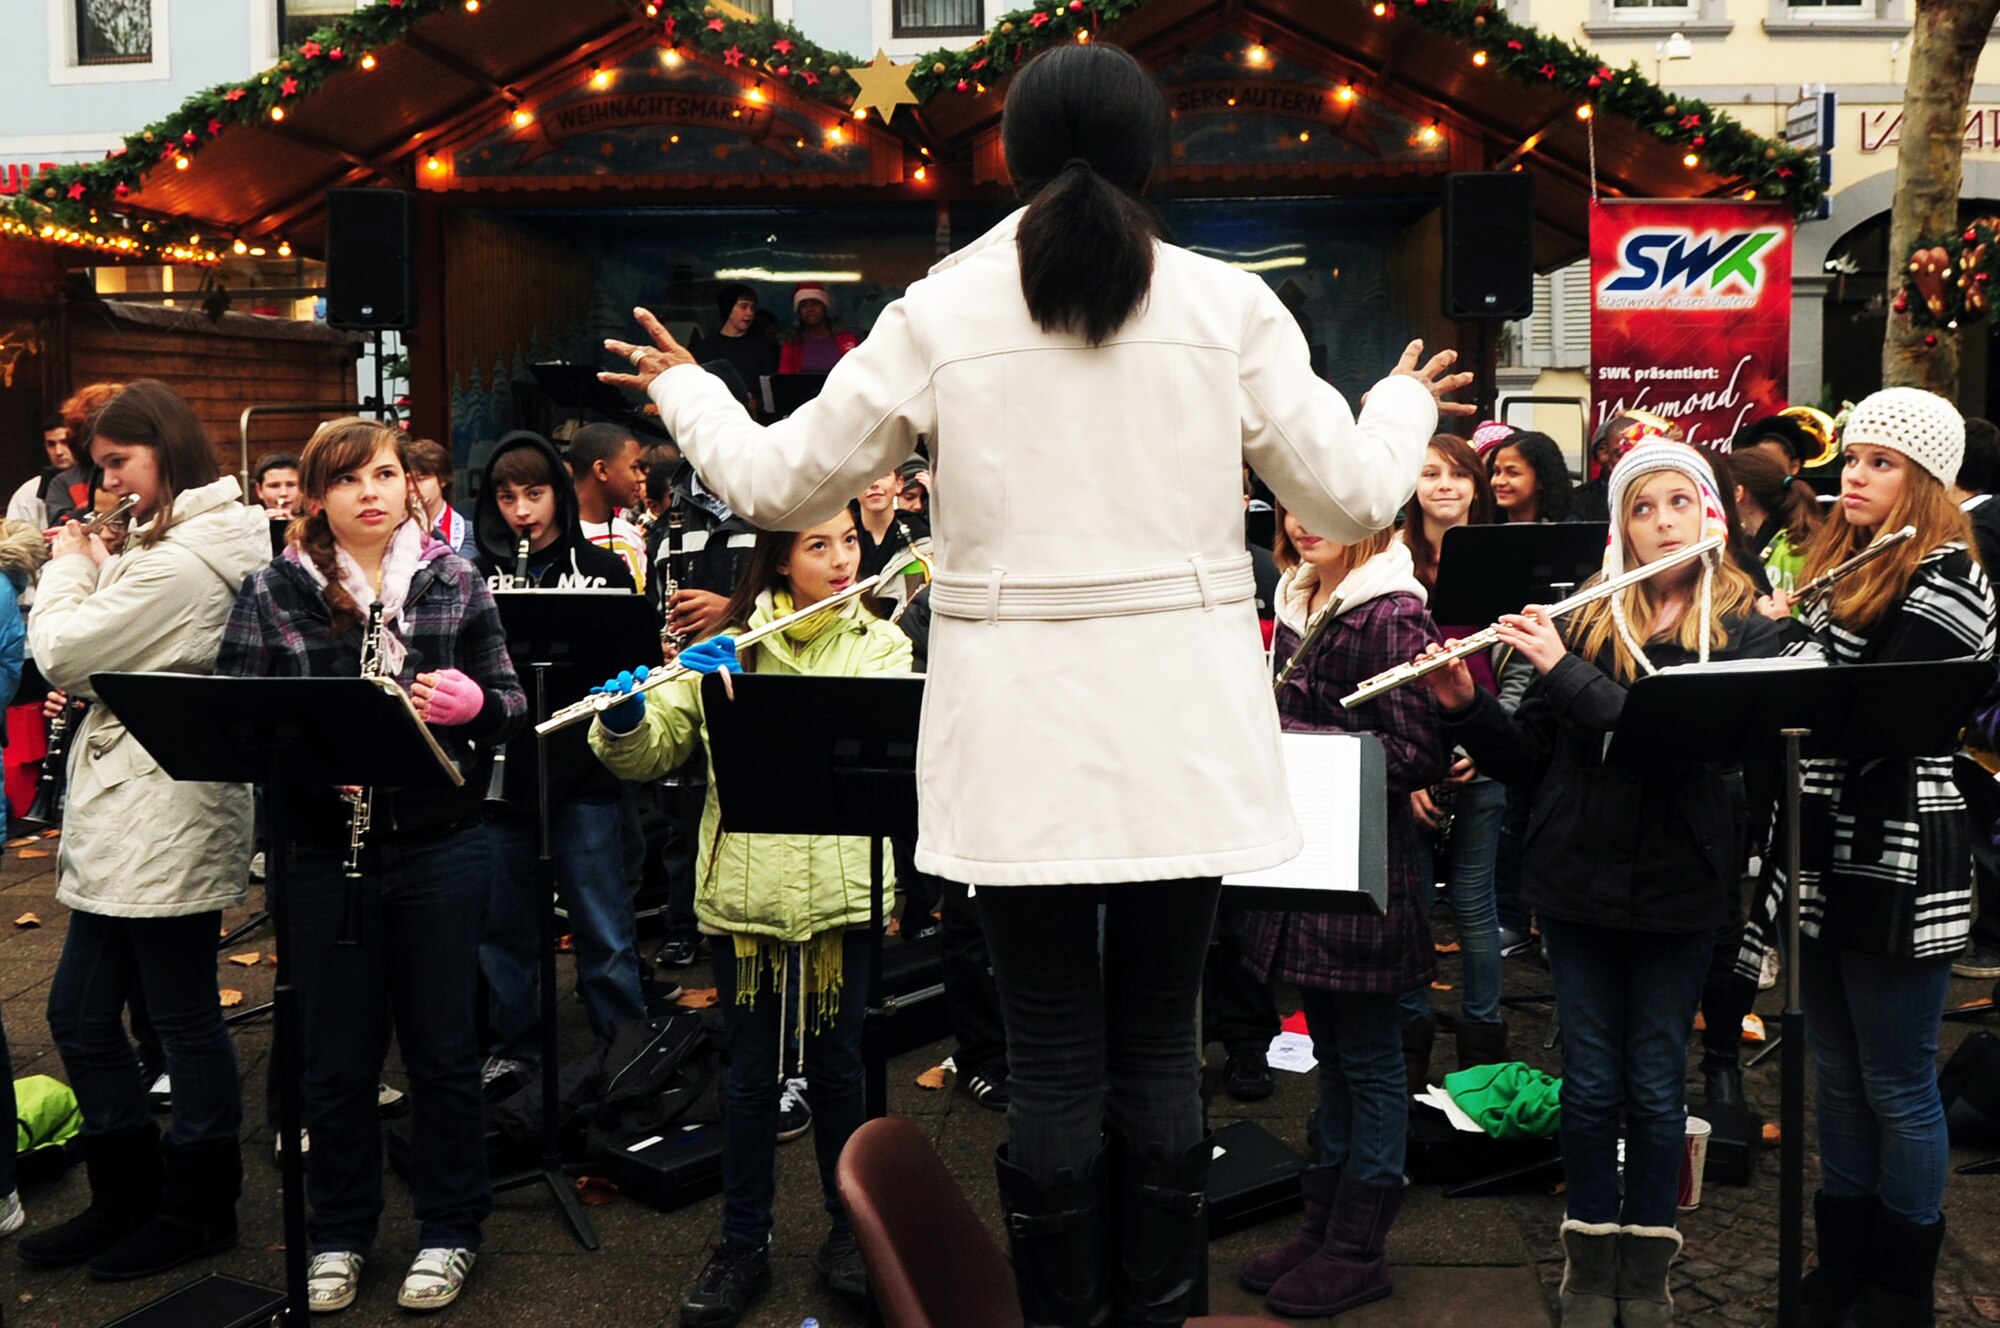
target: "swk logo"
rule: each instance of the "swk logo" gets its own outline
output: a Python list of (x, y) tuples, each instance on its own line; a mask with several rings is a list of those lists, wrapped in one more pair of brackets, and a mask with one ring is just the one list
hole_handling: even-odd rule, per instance
[(1783, 236), (1779, 230), (1754, 230), (1718, 233), (1671, 228), (1635, 232), (1626, 238), (1620, 252), (1621, 268), (1599, 287), (1598, 306), (1605, 309), (1738, 309), (1754, 306), (1764, 279), (1769, 247)]

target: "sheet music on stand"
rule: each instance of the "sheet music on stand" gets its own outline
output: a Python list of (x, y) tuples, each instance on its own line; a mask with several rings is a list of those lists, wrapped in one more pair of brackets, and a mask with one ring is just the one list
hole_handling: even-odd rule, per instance
[(1387, 911), (1387, 805), (1385, 756), (1379, 739), (1369, 734), (1286, 732), (1279, 736), (1291, 801), (1305, 843), (1299, 855), (1282, 865), (1223, 878), (1225, 887), (1256, 892), (1255, 906), (1297, 911)]

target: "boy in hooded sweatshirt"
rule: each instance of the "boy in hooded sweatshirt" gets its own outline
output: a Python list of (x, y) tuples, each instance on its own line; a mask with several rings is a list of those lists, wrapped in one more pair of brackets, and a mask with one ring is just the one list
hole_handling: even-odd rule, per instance
[[(617, 1023), (645, 1017), (633, 919), (620, 847), (619, 782), (589, 753), (584, 730), (574, 727), (548, 739), (551, 848), (575, 943), (578, 986), (594, 1030), (602, 1037)], [(518, 432), (503, 436), (489, 461), (472, 517), (478, 567), (493, 589), (619, 589), (637, 593), (625, 561), (583, 537), (569, 471), (555, 448), (538, 434)], [(518, 1083), (540, 1061), (536, 907), (533, 868), (536, 856), (538, 743), (530, 727), (507, 745), (502, 802), (488, 805), (487, 824), (492, 854), (493, 895), (480, 947), (481, 968), (491, 990), (490, 1024), (493, 1037), (483, 1075), (490, 1095)]]

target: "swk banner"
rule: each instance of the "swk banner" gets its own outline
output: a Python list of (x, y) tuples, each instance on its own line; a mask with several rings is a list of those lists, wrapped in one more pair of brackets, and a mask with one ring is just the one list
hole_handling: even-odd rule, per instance
[(1661, 202), (1601, 202), (1591, 208), (1590, 236), (1592, 296), (1591, 351), (1594, 428), (1623, 409), (1642, 409), (1679, 421), (1689, 442), (1724, 448), (1740, 424), (1787, 406), (1793, 233), (1791, 212), (1783, 205), (1720, 201)]

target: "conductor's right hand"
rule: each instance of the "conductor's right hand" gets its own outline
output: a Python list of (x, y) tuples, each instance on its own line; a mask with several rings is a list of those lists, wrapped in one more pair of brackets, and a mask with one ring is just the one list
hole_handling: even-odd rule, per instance
[[(1469, 669), (1460, 659), (1421, 677), (1419, 681), (1430, 690), (1443, 710), (1450, 712), (1462, 710), (1471, 705), (1476, 695), (1476, 688)], [(1444, 646), (1432, 642), (1419, 657), (1419, 661), (1431, 658), (1442, 652)]]
[(1449, 394), (1471, 384), (1475, 376), (1468, 371), (1449, 375), (1446, 371), (1457, 361), (1457, 351), (1448, 349), (1441, 351), (1418, 367), (1424, 343), (1419, 339), (1409, 343), (1392, 374), (1413, 377), (1436, 399), (1439, 415), (1469, 415), (1475, 413), (1475, 405), (1446, 400)]
[(644, 719), (645, 703), (643, 696), (636, 693), (636, 688), (650, 676), (650, 670), (642, 665), (638, 670), (624, 671), (592, 690), (591, 695), (624, 695), (625, 699), (599, 713), (598, 720), (611, 732), (625, 734), (637, 729)]

